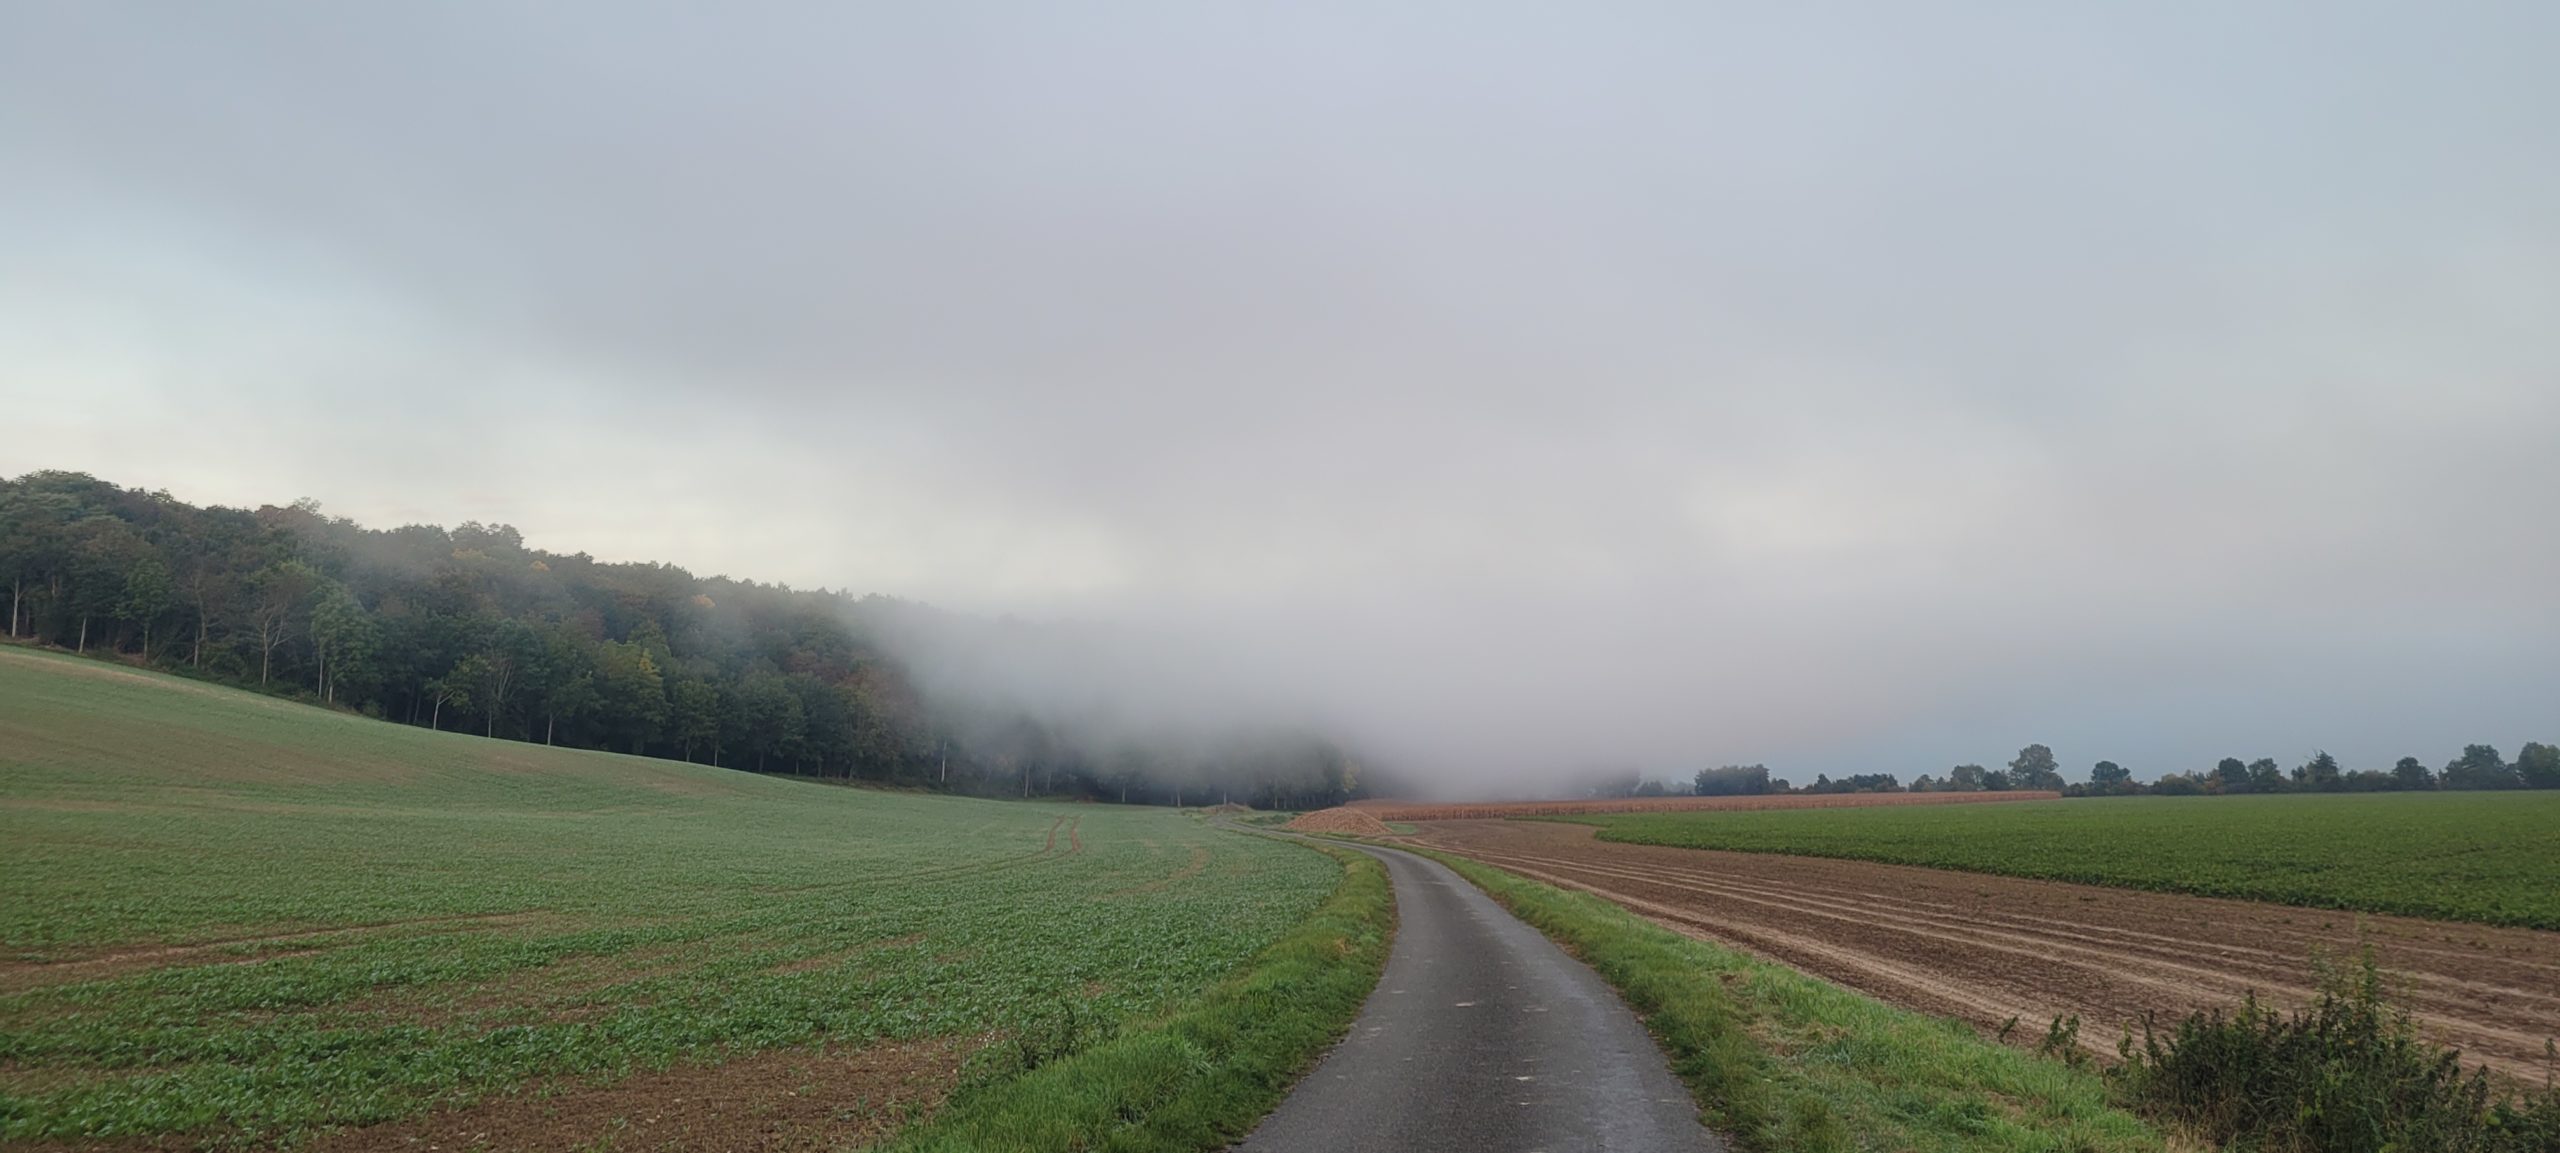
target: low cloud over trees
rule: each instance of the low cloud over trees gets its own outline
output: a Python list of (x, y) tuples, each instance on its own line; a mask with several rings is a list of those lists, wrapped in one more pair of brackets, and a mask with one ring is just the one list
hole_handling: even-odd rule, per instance
[(364, 527), (305, 503), (251, 510), (196, 506), (74, 473), (40, 472), (0, 482), (0, 593), (10, 637), (281, 693), (394, 721), (508, 739), (690, 760), (743, 769), (1007, 795), (1071, 795), (1154, 803), (1232, 800), (1313, 808), (1362, 795), (1373, 780), (1347, 751), (1318, 735), (1277, 728), (1155, 734), (924, 691), (883, 636), (890, 621), (932, 614), (923, 605), (694, 574), (668, 564), (614, 563), (533, 549), (508, 525)]

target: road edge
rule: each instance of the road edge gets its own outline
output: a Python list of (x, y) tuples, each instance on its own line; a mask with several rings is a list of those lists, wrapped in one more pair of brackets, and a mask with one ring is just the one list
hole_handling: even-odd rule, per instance
[(2063, 1148), (2124, 1153), (2160, 1153), (2178, 1146), (2153, 1125), (2115, 1106), (2100, 1075), (1980, 1039), (1969, 1027), (1891, 1006), (1793, 969), (1674, 932), (1593, 894), (1573, 892), (1450, 853), (1408, 845), (1393, 845), (1450, 868), (1596, 971), (1639, 1016), (1696, 1100), (1709, 1126), (1749, 1153), (1842, 1153), (1867, 1148), (2022, 1150)]
[(1040, 1153), (1073, 1147), (1165, 1152), (1221, 1150), (1257, 1125), (1347, 1032), (1382, 974), (1393, 939), (1394, 905), (1385, 865), (1354, 849), (1300, 842), (1343, 863), (1343, 880), (1308, 916), (1189, 1006), (1169, 1016), (1123, 1029), (1108, 1039), (1010, 1079), (967, 1092), (935, 1116), (876, 1148), (882, 1153)]

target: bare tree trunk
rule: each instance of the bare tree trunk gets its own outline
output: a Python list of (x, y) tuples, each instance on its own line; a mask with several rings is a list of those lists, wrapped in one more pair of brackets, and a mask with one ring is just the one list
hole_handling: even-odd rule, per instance
[(84, 614), (81, 618), (78, 639), (75, 649), (76, 653), (85, 654), (85, 639), (89, 623), (89, 617)]
[(440, 730), (440, 712), (443, 698), (439, 697), (435, 700), (431, 716), (430, 730)]
[(551, 747), (556, 727), (556, 713), (546, 713), (546, 727), (544, 744)]
[(12, 639), (19, 637), (19, 623), (23, 593), (23, 576), (13, 579), (11, 614), (9, 625), (9, 634)]

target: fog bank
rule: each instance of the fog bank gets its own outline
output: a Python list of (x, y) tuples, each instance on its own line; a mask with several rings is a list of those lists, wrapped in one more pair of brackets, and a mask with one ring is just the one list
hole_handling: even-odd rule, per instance
[(13, 415), (0, 475), (56, 466), (246, 506), (304, 495), (369, 523), (507, 521), (554, 548), (915, 599), (1036, 629), (950, 669), (951, 683), (1149, 725), (1226, 721), (1325, 731), (1449, 791), (1501, 791), (1582, 766), (1765, 762), (1785, 776), (1936, 772), (2048, 742), (2075, 778), (2106, 757), (2142, 775), (2326, 748), (2357, 768), (2560, 735), (2560, 229), (2552, 6), (2158, 5), (2113, 12), (1870, 3), (1771, 13), (1716, 8), (937, 6), (915, 11), (566, 5), (42, 7), (19, 14), (0, 61), (0, 400)]

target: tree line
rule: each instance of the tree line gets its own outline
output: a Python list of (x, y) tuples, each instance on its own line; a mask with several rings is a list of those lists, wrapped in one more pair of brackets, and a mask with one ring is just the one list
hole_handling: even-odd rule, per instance
[(365, 527), (306, 501), (252, 510), (188, 505), (166, 493), (123, 488), (81, 473), (43, 471), (0, 481), (0, 596), (6, 596), (7, 637), (260, 690), (394, 722), (505, 739), (693, 761), (739, 769), (995, 795), (1080, 796), (1138, 803), (1241, 802), (1315, 808), (1365, 795), (1372, 783), (1348, 752), (1317, 734), (1266, 730), (1170, 740), (955, 696), (929, 697), (882, 637), (892, 626), (937, 615), (911, 602), (693, 574), (668, 563), (610, 563), (533, 548), (509, 525)]
[(2223, 757), (2213, 769), (2164, 775), (2149, 784), (2131, 781), (2129, 771), (2107, 760), (2095, 764), (2089, 784), (2073, 786), (2077, 795), (2229, 795), (2262, 793), (2541, 789), (2560, 789), (2560, 746), (2526, 741), (2514, 762), (2507, 762), (2493, 745), (2471, 744), (2437, 771), (2414, 756), (2400, 757), (2390, 769), (2345, 770), (2334, 756), (2322, 750), (2305, 762), (2286, 771), (2271, 757), (2245, 762), (2235, 757)]
[(2056, 791), (2070, 797), (2152, 795), (2177, 796), (2294, 793), (2525, 789), (2560, 789), (2560, 746), (2528, 741), (2511, 763), (2493, 745), (2471, 744), (2437, 771), (2415, 757), (2402, 757), (2389, 769), (2345, 770), (2336, 758), (2323, 750), (2288, 771), (2270, 757), (2248, 762), (2227, 756), (2210, 770), (2167, 774), (2149, 783), (2132, 780), (2130, 770), (2109, 759), (2095, 762), (2087, 782), (2066, 782), (2049, 746), (2029, 744), (2004, 769), (1964, 763), (1942, 775), (1921, 774), (1906, 786), (1890, 773), (1854, 774), (1836, 780), (1825, 774), (1803, 788), (1771, 775), (1766, 765), (1726, 766), (1698, 771), (1683, 791), (1658, 780), (1614, 780), (1595, 792), (1612, 796), (1691, 794), (1703, 797), (1803, 793)]

